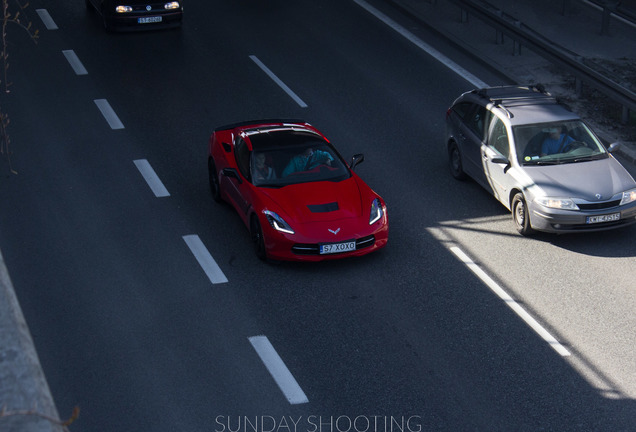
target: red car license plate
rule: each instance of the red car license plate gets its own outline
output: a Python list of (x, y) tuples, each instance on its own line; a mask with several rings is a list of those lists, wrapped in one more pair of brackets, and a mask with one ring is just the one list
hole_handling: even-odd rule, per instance
[(353, 241), (341, 242), (342, 243), (322, 244), (320, 246), (320, 254), (325, 254), (338, 253), (352, 251), (356, 250), (356, 244), (355, 240), (351, 240)]

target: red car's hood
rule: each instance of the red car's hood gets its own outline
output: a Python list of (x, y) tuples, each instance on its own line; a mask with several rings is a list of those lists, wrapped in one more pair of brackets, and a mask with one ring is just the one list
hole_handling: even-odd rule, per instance
[(267, 196), (279, 210), (275, 208), (269, 208), (276, 212), (283, 211), (282, 217), (289, 216), (293, 221), (301, 223), (318, 222), (360, 217), (362, 213), (362, 207), (360, 190), (355, 178), (351, 178), (338, 182), (327, 181), (296, 184), (283, 187), (278, 189), (272, 188), (262, 188), (261, 192)]

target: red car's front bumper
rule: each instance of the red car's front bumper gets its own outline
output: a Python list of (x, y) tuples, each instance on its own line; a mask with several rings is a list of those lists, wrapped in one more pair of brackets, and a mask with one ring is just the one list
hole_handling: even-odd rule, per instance
[[(389, 227), (386, 212), (386, 208), (381, 219), (371, 225), (366, 221), (355, 218), (328, 222), (310, 223), (305, 224), (293, 235), (283, 233), (276, 230), (263, 218), (261, 224), (268, 258), (276, 260), (295, 261), (306, 261), (311, 262), (338, 259), (355, 256), (362, 256), (382, 248), (387, 244)], [(320, 245), (347, 242), (352, 240), (356, 242), (355, 250), (344, 252), (320, 254)]]

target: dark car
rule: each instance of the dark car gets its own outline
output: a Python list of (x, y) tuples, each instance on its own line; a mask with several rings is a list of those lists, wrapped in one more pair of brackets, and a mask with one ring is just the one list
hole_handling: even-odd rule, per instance
[(86, 0), (86, 4), (89, 9), (93, 9), (98, 12), (102, 19), (104, 27), (108, 30), (124, 31), (150, 29), (179, 27), (182, 22), (183, 10), (182, 1), (164, 1), (148, 0), (144, 1), (134, 0)]
[(636, 183), (629, 173), (611, 154), (618, 144), (613, 144), (607, 148), (579, 116), (569, 110), (541, 87), (502, 86), (472, 90), (463, 94), (451, 105), (446, 114), (446, 135), (444, 149), (448, 156), (451, 174), (458, 180), (470, 176), (493, 195), (512, 212), (512, 219), (519, 233), (526, 235), (534, 230), (557, 233), (564, 233), (605, 230), (636, 223)]

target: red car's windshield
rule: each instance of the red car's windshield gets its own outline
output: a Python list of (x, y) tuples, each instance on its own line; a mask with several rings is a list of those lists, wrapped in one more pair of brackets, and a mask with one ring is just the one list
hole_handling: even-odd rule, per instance
[(339, 156), (327, 143), (318, 140), (305, 142), (301, 145), (297, 145), (257, 150), (253, 151), (250, 158), (250, 166), (252, 183), (257, 186), (279, 187), (299, 183), (321, 181), (338, 181), (348, 178), (350, 174), (349, 170)]

